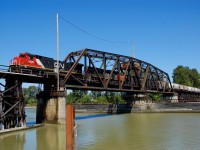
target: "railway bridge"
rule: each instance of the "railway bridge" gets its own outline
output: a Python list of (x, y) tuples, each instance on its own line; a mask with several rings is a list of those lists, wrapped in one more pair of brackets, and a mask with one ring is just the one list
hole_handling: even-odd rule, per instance
[[(0, 90), (0, 126), (1, 130), (16, 127), (21, 127), (26, 125), (26, 115), (24, 107), (24, 101), (22, 89), (22, 83), (26, 82), (29, 83), (39, 83), (44, 85), (43, 91), (38, 94), (37, 114), (37, 118), (36, 122), (49, 122), (62, 123), (65, 118), (65, 89), (72, 89), (91, 90), (106, 91), (125, 92), (130, 97), (136, 94), (155, 93), (160, 93), (167, 98), (171, 97), (176, 93), (180, 101), (199, 101), (200, 90), (198, 89), (171, 83), (168, 74), (155, 66), (146, 62), (132, 57), (115, 54), (89, 49), (83, 49), (83, 50), (72, 52), (67, 55), (64, 60), (59, 62), (59, 71), (46, 67), (39, 68), (23, 64), (13, 64), (9, 66), (0, 65), (0, 78), (5, 80), (5, 84), (0, 83), (1, 87), (4, 87), (4, 90)], [(43, 61), (53, 60), (52, 59), (45, 57)], [(32, 59), (36, 57), (31, 57), (27, 59)], [(37, 55), (38, 59), (42, 57)]]

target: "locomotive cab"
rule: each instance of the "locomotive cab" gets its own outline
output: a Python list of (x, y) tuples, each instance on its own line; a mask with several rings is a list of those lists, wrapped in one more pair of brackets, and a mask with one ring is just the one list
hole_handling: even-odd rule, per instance
[[(10, 63), (10, 71), (15, 72), (19, 72), (24, 73), (25, 69), (26, 71), (31, 70), (28, 72), (30, 72), (37, 75), (37, 74), (41, 74), (42, 71), (43, 73), (46, 71), (52, 72), (56, 70), (54, 69), (58, 67), (56, 66), (59, 65), (59, 70), (63, 72), (69, 71), (72, 66), (73, 66), (74, 62), (69, 62), (59, 61), (59, 64), (56, 63), (58, 62), (52, 58), (47, 57), (38, 55), (36, 55), (25, 52), (26, 53), (20, 53), (20, 55), (13, 58), (11, 62)], [(82, 70), (83, 64), (78, 63), (74, 70), (73, 69), (73, 73), (82, 73)]]
[(32, 58), (29, 53), (20, 53), (20, 55), (16, 57), (15, 56), (11, 64), (12, 65), (18, 65), (27, 67), (31, 67), (42, 68), (42, 67), (37, 61), (36, 57), (33, 56)]

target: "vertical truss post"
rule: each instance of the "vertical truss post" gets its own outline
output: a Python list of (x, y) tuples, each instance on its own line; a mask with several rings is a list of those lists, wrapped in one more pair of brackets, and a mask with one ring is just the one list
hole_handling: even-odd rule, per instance
[(157, 82), (158, 92), (159, 90), (160, 85), (163, 89), (161, 82), (160, 84), (160, 81), (161, 79), (159, 73), (158, 74), (158, 69), (156, 69), (157, 78)]
[(118, 68), (118, 79), (119, 89), (122, 89), (121, 84), (121, 80), (120, 79), (121, 75), (120, 66), (120, 61), (119, 60), (121, 59), (118, 58), (117, 66)]
[(104, 77), (103, 84), (105, 89), (106, 87), (106, 60), (105, 53), (103, 53), (103, 64), (104, 68), (102, 69), (104, 69), (103, 74), (103, 79)]
[(0, 130), (4, 130), (3, 120), (2, 116), (3, 112), (3, 106), (2, 108), (3, 104), (2, 105), (3, 101), (3, 96), (1, 90), (0, 93)]
[(149, 72), (149, 65), (147, 65), (144, 77), (142, 82), (141, 91), (144, 91), (145, 89), (145, 87), (147, 79)]
[(121, 83), (121, 87), (123, 87), (124, 82), (126, 75), (127, 72), (130, 64), (130, 62), (127, 63), (129, 64), (127, 64), (124, 77), (122, 79)]
[(131, 90), (133, 90), (133, 83), (134, 85), (133, 80), (133, 70), (132, 72), (133, 68), (133, 62), (131, 58), (130, 61), (130, 69), (129, 73), (131, 80), (130, 78)]
[(85, 85), (87, 86), (88, 75), (87, 72), (87, 58), (85, 53), (84, 58), (84, 71)]

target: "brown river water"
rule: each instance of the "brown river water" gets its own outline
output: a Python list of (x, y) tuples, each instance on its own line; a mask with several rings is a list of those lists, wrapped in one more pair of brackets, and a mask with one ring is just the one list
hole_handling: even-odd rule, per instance
[[(200, 113), (136, 113), (115, 115), (99, 114), (91, 114), (83, 113), (81, 114), (76, 114), (76, 124), (78, 124), (78, 136), (75, 138), (76, 142), (76, 149), (81, 150), (200, 150)], [(20, 131), (4, 134), (0, 134), (0, 150), (65, 150), (65, 125), (47, 125), (45, 126), (24, 131)], [(26, 109), (28, 125), (35, 122), (35, 109)]]

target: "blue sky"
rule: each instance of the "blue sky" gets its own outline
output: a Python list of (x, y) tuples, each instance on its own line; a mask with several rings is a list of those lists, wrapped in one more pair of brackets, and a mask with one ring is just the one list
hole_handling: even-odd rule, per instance
[(22, 52), (28, 52), (46, 56), (56, 58), (56, 13), (84, 30), (101, 38), (112, 41), (124, 41), (128, 43), (108, 43), (89, 36), (72, 27), (63, 20), (59, 18), (60, 46), (60, 56), (61, 60), (71, 51), (79, 50), (85, 48), (89, 48), (125, 55), (132, 56), (133, 47), (130, 42), (134, 42), (134, 56), (139, 59), (143, 60), (150, 63), (167, 72), (171, 78), (173, 69), (179, 65), (183, 65), (192, 68), (196, 68), (200, 73), (200, 65), (199, 61), (200, 53), (200, 0), (16, 0), (0, 0), (0, 51), (1, 53), (0, 64), (7, 65), (10, 59)]

